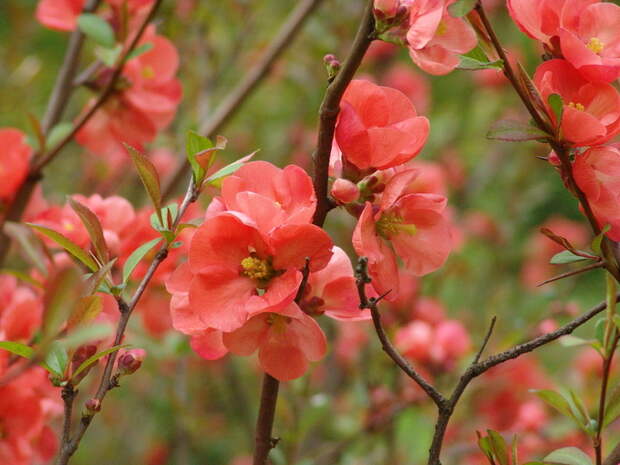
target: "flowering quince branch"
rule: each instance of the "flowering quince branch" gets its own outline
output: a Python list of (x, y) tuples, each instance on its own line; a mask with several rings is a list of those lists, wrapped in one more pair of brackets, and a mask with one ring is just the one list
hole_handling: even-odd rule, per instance
[[(595, 235), (601, 234), (602, 230), (586, 195), (576, 182), (571, 161), (566, 143), (560, 139), (559, 133), (538, 111), (528, 92), (524, 87), (528, 85), (520, 82), (489, 20), (481, 1), (478, 1), (473, 9), (477, 13), (493, 47), (502, 61), (502, 68), (505, 75), (523, 102), (538, 128), (551, 136), (546, 140), (559, 158), (562, 176), (571, 192), (576, 196)], [(605, 235), (602, 242), (601, 247), (605, 261), (605, 267), (620, 283), (620, 267), (614, 251), (614, 247), (611, 240)]]
[[(293, 10), (282, 25), (276, 36), (266, 50), (258, 63), (244, 77), (217, 107), (210, 118), (200, 126), (200, 133), (207, 137), (211, 137), (220, 131), (241, 108), (246, 100), (268, 74), (276, 61), (293, 42), (307, 20), (323, 0), (304, 0)], [(163, 199), (167, 199), (176, 191), (189, 169), (189, 165), (185, 161), (178, 166), (163, 190)]]
[(328, 195), (329, 162), (334, 138), (335, 128), (340, 108), (341, 99), (375, 36), (373, 9), (374, 2), (370, 0), (367, 4), (349, 55), (328, 87), (319, 110), (319, 123), (317, 147), (314, 157), (314, 187), (317, 198), (317, 206), (313, 222), (318, 225), (322, 225), (331, 206)]
[[(114, 93), (117, 84), (128, 58), (138, 44), (140, 40), (156, 13), (163, 0), (155, 0), (150, 10), (131, 41), (125, 48), (118, 58), (108, 82), (92, 106), (84, 113), (78, 119), (73, 125), (71, 131), (54, 146), (42, 153), (35, 154), (32, 158), (27, 176), (17, 192), (0, 224), (0, 266), (2, 266), (8, 252), (11, 243), (10, 239), (3, 230), (3, 226), (6, 221), (19, 221), (33, 193), (36, 186), (42, 177), (42, 171), (64, 148), (108, 100)], [(68, 84), (72, 86), (73, 75), (67, 76)], [(78, 28), (72, 35), (77, 33)]]
[(563, 273), (548, 279), (536, 285), (540, 287), (547, 284), (563, 279), (590, 271), (594, 269), (603, 268), (605, 267), (605, 260), (599, 260), (594, 263), (584, 267), (578, 269)]
[[(432, 443), (429, 450), (428, 465), (440, 465), (440, 454), (448, 424), (456, 407), (467, 387), (473, 380), (493, 367), (535, 350), (562, 337), (570, 334), (607, 308), (607, 302), (603, 302), (592, 308), (584, 314), (556, 330), (545, 334), (507, 350), (480, 360), (483, 352), (487, 346), (496, 324), (496, 317), (493, 318), (482, 344), (472, 362), (462, 375), (449, 397), (445, 396), (423, 378), (399, 353), (389, 340), (382, 324), (377, 300), (366, 296), (365, 285), (371, 282), (367, 267), (367, 261), (366, 257), (360, 257), (356, 271), (358, 292), (360, 297), (360, 307), (370, 309), (375, 329), (384, 350), (388, 355), (401, 369), (405, 373), (419, 385), (438, 407), (438, 415)], [(615, 296), (615, 302), (620, 301), (620, 293)]]
[[(63, 388), (62, 395), (65, 407), (65, 412), (62, 443), (57, 461), (57, 465), (66, 465), (79, 446), (82, 439), (96, 414), (100, 409), (107, 392), (118, 386), (119, 374), (113, 375), (114, 366), (119, 352), (115, 351), (108, 355), (98, 388), (94, 397), (87, 402), (85, 411), (82, 415), (77, 431), (71, 437), (71, 417), (76, 393), (70, 383)], [(120, 318), (116, 330), (113, 346), (117, 346), (122, 343), (129, 320), (134, 310), (162, 262), (167, 258), (170, 247), (170, 243), (165, 243), (158, 251), (128, 303), (121, 295), (116, 297), (120, 314)], [(171, 227), (172, 232), (176, 230), (189, 206), (196, 201), (200, 192), (191, 178), (186, 193), (178, 209), (177, 215)]]

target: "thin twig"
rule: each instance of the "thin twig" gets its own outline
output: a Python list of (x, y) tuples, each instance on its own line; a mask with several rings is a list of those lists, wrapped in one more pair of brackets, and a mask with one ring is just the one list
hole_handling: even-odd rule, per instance
[(257, 420), (256, 428), (255, 447), (253, 461), (253, 465), (263, 465), (267, 462), (267, 458), (270, 451), (277, 443), (277, 439), (272, 438), (272, 433), (279, 387), (279, 381), (265, 372), (263, 379), (259, 412)]
[(481, 346), (474, 359), (474, 364), (478, 363), (487, 346), (489, 342), (495, 327), (497, 319), (497, 317), (493, 316), (489, 327), (485, 337)]
[(579, 269), (560, 274), (546, 280), (536, 285), (536, 287), (540, 287), (549, 283), (557, 281), (569, 277), (578, 275), (591, 270), (600, 268), (605, 267), (605, 260), (599, 260), (599, 261)]
[[(255, 66), (237, 85), (217, 107), (214, 113), (205, 123), (200, 126), (200, 132), (208, 137), (213, 136), (225, 126), (232, 117), (243, 105), (249, 96), (268, 74), (275, 62), (292, 43), (306, 21), (323, 0), (304, 0), (293, 10), (281, 27), (273, 41), (269, 46), (260, 60)], [(184, 178), (189, 170), (189, 166), (185, 160), (177, 168), (167, 185), (163, 190), (163, 198), (166, 199), (173, 195), (178, 186)]]

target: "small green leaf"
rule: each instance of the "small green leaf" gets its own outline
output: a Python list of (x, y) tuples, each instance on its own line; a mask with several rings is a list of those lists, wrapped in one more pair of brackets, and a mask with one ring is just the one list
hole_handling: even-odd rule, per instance
[(68, 361), (68, 355), (66, 350), (58, 341), (54, 341), (51, 345), (44, 361), (56, 376), (63, 377)]
[(456, 69), (468, 71), (474, 71), (488, 69), (492, 69), (501, 70), (503, 66), (503, 60), (487, 61), (480, 61), (470, 57), (466, 56), (460, 56), (460, 62)]
[(99, 267), (96, 263), (87, 253), (71, 240), (56, 231), (45, 226), (39, 225), (32, 223), (25, 223), (29, 226), (38, 231), (55, 242), (70, 254), (86, 266), (92, 271), (96, 271)]
[(587, 340), (571, 335), (567, 335), (562, 337), (559, 339), (560, 344), (565, 347), (574, 347), (578, 346), (587, 345), (591, 343), (591, 341)]
[(458, 0), (452, 4), (447, 8), (452, 17), (459, 18), (464, 16), (468, 14), (475, 6), (478, 0)]
[(116, 65), (119, 58), (123, 50), (122, 44), (118, 44), (112, 48), (107, 48), (97, 47), (95, 50), (95, 54), (99, 60), (109, 67), (113, 67)]
[(123, 348), (131, 347), (128, 343), (123, 345), (117, 345), (95, 354), (84, 361), (75, 371), (71, 376), (75, 378), (83, 371), (103, 357)]
[(114, 47), (116, 42), (114, 32), (109, 23), (95, 14), (89, 13), (84, 13), (77, 18), (77, 22), (79, 29), (96, 43), (106, 48), (110, 48)]
[(598, 235), (596, 235), (592, 241), (591, 246), (592, 249), (595, 254), (600, 256), (602, 252), (601, 248), (602, 240), (604, 239), (605, 235), (611, 228), (610, 224), (606, 224)]
[(564, 104), (562, 98), (559, 94), (552, 94), (547, 98), (548, 103), (551, 108), (556, 119), (557, 125), (561, 122), (563, 114), (563, 108)]
[(43, 284), (39, 281), (32, 277), (26, 273), (21, 271), (9, 269), (3, 268), (5, 269), (0, 269), (0, 275), (5, 274), (11, 275), (24, 282), (30, 285), (35, 287), (42, 288)]
[(25, 259), (40, 272), (45, 276), (47, 275), (46, 258), (52, 258), (50, 254), (42, 240), (34, 233), (32, 229), (21, 223), (11, 222), (7, 221), (4, 226), (4, 232), (16, 242), (20, 246), (19, 250), (23, 254)]
[(18, 342), (6, 341), (0, 341), (0, 349), (8, 351), (11, 353), (27, 359), (31, 359), (34, 353), (34, 349), (31, 347), (24, 344)]
[(226, 177), (232, 174), (239, 169), (259, 151), (256, 151), (228, 165), (214, 173), (206, 179), (207, 183), (218, 188), (221, 184), (221, 180)]
[(126, 60), (130, 60), (139, 56), (151, 50), (154, 46), (152, 42), (147, 42), (137, 47), (128, 54)]
[(101, 263), (107, 263), (109, 259), (109, 254), (107, 245), (104, 236), (103, 229), (97, 217), (89, 208), (70, 197), (68, 199), (69, 204), (81, 220), (88, 233), (96, 255), (100, 262)]
[(46, 139), (46, 147), (54, 147), (70, 134), (73, 129), (73, 124), (69, 122), (62, 122), (55, 125), (49, 132)]
[(509, 465), (509, 454), (507, 449), (507, 445), (504, 439), (500, 434), (495, 431), (491, 430), (487, 430), (488, 435), (489, 439), (489, 443), (492, 451), (500, 465)]
[(109, 262), (104, 265), (96, 272), (90, 275), (87, 280), (84, 291), (84, 295), (90, 295), (95, 293), (99, 291), (102, 284), (105, 281), (108, 274), (115, 264), (118, 258), (114, 258)]
[(568, 250), (565, 250), (553, 256), (550, 261), (551, 264), (567, 264), (587, 260), (587, 258), (577, 255)]
[(126, 284), (135, 268), (148, 252), (160, 242), (162, 239), (161, 237), (152, 240), (142, 245), (133, 251), (125, 263), (123, 267), (123, 280), (123, 284)]
[(560, 464), (565, 465), (593, 465), (590, 457), (581, 450), (575, 447), (569, 447), (556, 450), (551, 453), (544, 458), (544, 463)]
[(561, 394), (555, 391), (551, 390), (532, 390), (531, 392), (535, 393), (536, 395), (546, 403), (567, 417), (571, 418), (576, 421), (576, 417), (572, 414), (569, 403)]
[(200, 185), (206, 173), (206, 169), (197, 161), (196, 154), (213, 147), (212, 141), (207, 137), (202, 136), (194, 131), (188, 131), (186, 137), (186, 155), (192, 170), (195, 184)]
[(161, 190), (159, 176), (155, 167), (149, 159), (131, 146), (124, 144), (130, 154), (142, 182), (149, 196), (158, 216), (160, 223), (163, 223), (161, 215)]
[(517, 142), (537, 140), (548, 138), (548, 134), (533, 126), (521, 122), (509, 120), (500, 120), (493, 124), (487, 134), (487, 138), (493, 140), (498, 140), (510, 142)]

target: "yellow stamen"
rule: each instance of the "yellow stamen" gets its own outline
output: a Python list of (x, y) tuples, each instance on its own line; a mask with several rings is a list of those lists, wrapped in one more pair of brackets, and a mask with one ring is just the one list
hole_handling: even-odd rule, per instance
[(435, 35), (438, 36), (442, 36), (446, 34), (448, 29), (446, 24), (442, 19), (439, 24), (436, 30)]
[(241, 261), (242, 274), (245, 276), (257, 281), (266, 281), (272, 278), (275, 273), (270, 263), (266, 260), (261, 259), (255, 256), (248, 256)]
[(585, 107), (581, 103), (577, 103), (571, 102), (567, 105), (570, 107), (578, 110), (579, 111), (585, 111)]
[(393, 235), (402, 232), (413, 236), (417, 231), (415, 224), (405, 224), (403, 218), (394, 213), (386, 212), (380, 218), (375, 225), (377, 233), (383, 238), (388, 239)]
[(599, 54), (604, 50), (605, 46), (605, 45), (600, 39), (596, 37), (591, 37), (587, 44), (587, 48), (588, 48), (592, 51), (597, 54)]
[(281, 334), (285, 332), (287, 324), (292, 320), (287, 317), (274, 313), (270, 313), (267, 318), (267, 324), (271, 326), (271, 330)]
[(155, 73), (152, 67), (147, 65), (142, 70), (142, 76), (147, 79), (151, 79), (155, 77)]

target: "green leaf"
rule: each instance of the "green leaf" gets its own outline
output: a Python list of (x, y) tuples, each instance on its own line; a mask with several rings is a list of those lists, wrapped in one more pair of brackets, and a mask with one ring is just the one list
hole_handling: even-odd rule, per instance
[(107, 323), (99, 323), (81, 327), (74, 330), (67, 336), (56, 341), (64, 348), (69, 349), (75, 348), (83, 344), (101, 340), (110, 336), (114, 330), (111, 324)]
[(40, 238), (30, 228), (23, 224), (7, 221), (4, 226), (4, 232), (16, 242), (20, 247), (20, 252), (22, 252), (26, 260), (45, 276), (47, 275), (46, 258), (51, 258), (51, 255)]
[(92, 274), (88, 278), (86, 282), (84, 291), (84, 295), (90, 295), (98, 292), (103, 281), (105, 281), (108, 274), (115, 264), (118, 258), (114, 258), (109, 262), (104, 265), (96, 272)]
[(6, 341), (0, 341), (0, 349), (8, 351), (11, 353), (27, 359), (31, 359), (34, 354), (34, 349), (31, 347), (24, 344), (18, 342)]
[(123, 266), (122, 283), (126, 284), (136, 266), (152, 248), (160, 242), (163, 238), (156, 238), (142, 245), (133, 251)]
[(119, 58), (122, 52), (123, 48), (122, 44), (118, 44), (112, 48), (107, 48), (97, 47), (95, 50), (95, 54), (99, 60), (109, 67), (113, 67), (116, 65)]
[(161, 215), (161, 190), (159, 176), (156, 169), (149, 159), (131, 146), (124, 144), (130, 154), (142, 182), (149, 196), (158, 216), (160, 223), (163, 223)]
[(84, 361), (75, 371), (72, 375), (73, 378), (78, 376), (82, 372), (103, 357), (123, 348), (131, 347), (128, 343), (123, 345), (117, 345), (95, 354)]
[(43, 288), (43, 284), (39, 281), (32, 277), (26, 273), (21, 271), (4, 268), (0, 270), (0, 275), (5, 274), (11, 275), (24, 282), (34, 287)]
[(67, 322), (67, 328), (70, 330), (80, 325), (90, 322), (100, 313), (103, 308), (103, 303), (101, 295), (89, 295), (78, 300), (76, 305)]
[(488, 69), (492, 69), (501, 70), (503, 66), (503, 60), (487, 61), (480, 61), (474, 58), (466, 56), (460, 56), (460, 62), (456, 69), (468, 71), (472, 71)]
[(498, 140), (512, 142), (518, 142), (544, 139), (549, 137), (548, 134), (535, 127), (525, 123), (509, 120), (500, 120), (493, 124), (487, 134), (487, 138), (493, 140)]
[(102, 264), (108, 262), (109, 258), (108, 248), (104, 236), (103, 229), (97, 217), (89, 208), (70, 197), (69, 196), (68, 201), (71, 207), (79, 217), (88, 232), (89, 236), (97, 257)]
[(79, 299), (82, 294), (84, 284), (81, 276), (78, 272), (75, 267), (68, 267), (54, 274), (51, 279), (46, 282), (45, 291), (43, 298), (43, 302), (45, 310), (41, 327), (42, 329), (42, 338), (45, 340), (56, 338), (63, 324), (69, 317), (73, 310), (74, 305)]
[(535, 393), (536, 395), (546, 403), (567, 417), (572, 418), (573, 420), (577, 420), (571, 411), (569, 402), (559, 393), (555, 391), (551, 390), (532, 390), (531, 392)]
[(587, 260), (587, 258), (577, 255), (568, 250), (565, 250), (553, 256), (550, 261), (551, 264), (567, 264)]
[(559, 340), (560, 344), (565, 347), (574, 347), (578, 346), (587, 345), (591, 343), (591, 341), (587, 340), (571, 335), (565, 335), (567, 336), (562, 336)]
[(593, 465), (590, 457), (581, 450), (575, 447), (569, 447), (556, 450), (551, 453), (544, 458), (544, 463), (560, 464), (565, 465)]
[(59, 342), (55, 341), (51, 345), (45, 359), (45, 362), (52, 372), (54, 374), (62, 378), (68, 363), (68, 355), (66, 349)]
[(559, 124), (561, 122), (563, 114), (563, 108), (564, 104), (562, 98), (559, 94), (552, 94), (547, 98), (548, 103), (552, 110), (556, 118), (556, 122)]
[(163, 225), (159, 220), (156, 214), (152, 214), (150, 218), (150, 222), (152, 227), (158, 232), (171, 231), (173, 225), (178, 213), (178, 204), (173, 203), (161, 209), (161, 214), (163, 221)]
[(95, 14), (89, 13), (83, 13), (77, 19), (77, 25), (82, 32), (98, 44), (106, 48), (110, 48), (114, 47), (116, 42), (114, 32), (109, 23)]
[(602, 241), (605, 236), (605, 235), (611, 228), (610, 224), (606, 224), (602, 229), (600, 233), (594, 237), (593, 241), (592, 239), (591, 247), (595, 254), (599, 255), (600, 256), (602, 252), (601, 247)]
[(479, 437), (478, 441), (478, 445), (480, 449), (490, 461), (493, 461), (494, 455), (491, 446), (489, 437), (484, 436), (486, 437)]
[(509, 465), (509, 454), (507, 449), (507, 445), (504, 439), (500, 434), (495, 431), (491, 430), (487, 430), (489, 441), (490, 447), (492, 451), (500, 465)]
[(154, 46), (152, 42), (147, 42), (137, 47), (128, 54), (126, 59), (127, 61), (137, 57), (151, 50)]
[(206, 173), (206, 169), (200, 164), (196, 158), (196, 154), (213, 147), (212, 141), (207, 137), (202, 136), (194, 131), (188, 131), (186, 137), (186, 156), (191, 167), (194, 180), (196, 185), (200, 185)]
[(71, 240), (56, 231), (45, 226), (39, 225), (32, 223), (25, 223), (29, 226), (38, 231), (55, 242), (70, 254), (94, 272), (99, 268), (97, 264), (87, 253)]
[(49, 132), (46, 139), (46, 147), (54, 147), (70, 134), (73, 129), (73, 124), (69, 122), (62, 122), (55, 125)]
[(218, 188), (221, 184), (221, 180), (227, 176), (232, 174), (239, 169), (259, 151), (256, 151), (228, 165), (214, 173), (206, 179), (207, 183)]
[(452, 4), (447, 8), (452, 17), (458, 18), (467, 15), (475, 6), (478, 0), (458, 0)]

